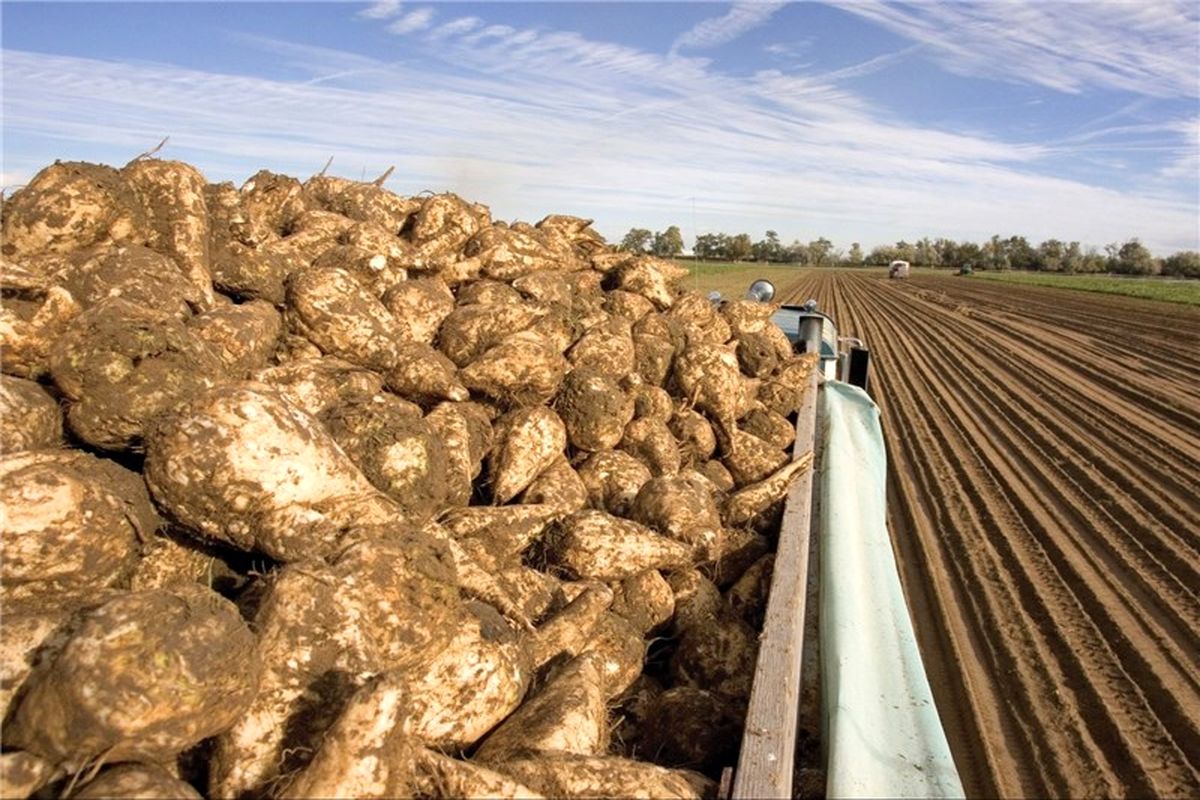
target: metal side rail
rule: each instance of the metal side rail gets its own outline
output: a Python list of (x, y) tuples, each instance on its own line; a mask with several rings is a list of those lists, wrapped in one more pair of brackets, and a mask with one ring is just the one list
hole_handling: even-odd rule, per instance
[[(809, 561), (814, 469), (809, 469), (795, 479), (789, 491), (780, 528), (770, 590), (738, 763), (732, 786), (732, 798), (792, 798), (801, 686), (801, 667)], [(818, 370), (813, 370), (797, 420), (793, 459), (798, 459), (814, 449), (818, 402)]]

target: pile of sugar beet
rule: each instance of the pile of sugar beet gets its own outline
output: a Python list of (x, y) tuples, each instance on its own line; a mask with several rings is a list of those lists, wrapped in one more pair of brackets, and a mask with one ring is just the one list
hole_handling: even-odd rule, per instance
[(304, 181), (262, 170), (243, 185), (211, 184), (189, 164), (140, 156), (123, 168), (59, 161), (3, 202), (0, 433), (3, 796), (166, 797), (713, 796), (722, 769), (736, 761), (764, 609), (782, 498), (806, 461), (792, 459), (793, 421), (813, 366), (770, 321), (773, 306), (741, 300), (716, 303), (680, 285), (687, 272), (673, 263), (609, 248), (585, 219), (552, 214), (534, 225), (493, 221), (487, 208), (450, 194), (398, 197), (379, 184), (318, 175)]

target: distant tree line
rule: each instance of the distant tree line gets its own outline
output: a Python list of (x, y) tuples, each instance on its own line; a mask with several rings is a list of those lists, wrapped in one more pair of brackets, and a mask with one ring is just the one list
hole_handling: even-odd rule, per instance
[[(893, 245), (878, 246), (865, 254), (857, 241), (844, 252), (824, 237), (805, 243), (797, 240), (785, 245), (775, 231), (768, 230), (760, 241), (753, 241), (749, 234), (706, 233), (696, 236), (693, 253), (696, 258), (705, 260), (754, 261), (819, 266), (887, 265), (894, 260), (904, 260), (915, 266), (955, 269), (966, 267), (981, 270), (1020, 270), (1071, 273), (1110, 273), (1134, 275), (1159, 275), (1200, 278), (1200, 251), (1181, 251), (1161, 259), (1157, 258), (1136, 238), (1106, 245), (1103, 251), (1093, 247), (1082, 247), (1078, 241), (1066, 242), (1051, 238), (1034, 246), (1023, 236), (1002, 237), (995, 235), (983, 243), (926, 237), (914, 242), (900, 241)], [(656, 232), (634, 227), (623, 239), (621, 248), (627, 251), (673, 257), (683, 253), (683, 242), (679, 227), (671, 226), (664, 231)]]
[(625, 236), (620, 246), (623, 250), (639, 253), (648, 253), (662, 257), (673, 257), (681, 254), (684, 248), (683, 240), (679, 227), (674, 225), (669, 227), (664, 231), (656, 232), (641, 228), (632, 228)]
[(1200, 278), (1200, 253), (1193, 251), (1181, 251), (1159, 260), (1136, 238), (1106, 245), (1103, 251), (1093, 247), (1083, 248), (1078, 241), (1066, 242), (1055, 239), (1046, 240), (1035, 246), (1023, 236), (1002, 237), (995, 235), (981, 244), (967, 241), (959, 242), (943, 238), (933, 239), (925, 238), (913, 243), (901, 241), (892, 246), (877, 246), (858, 264), (885, 265), (896, 259), (905, 260), (916, 266), (943, 267), (955, 269), (967, 266), (982, 270), (1016, 270), (1073, 273), (1110, 273), (1134, 275), (1161, 275)]

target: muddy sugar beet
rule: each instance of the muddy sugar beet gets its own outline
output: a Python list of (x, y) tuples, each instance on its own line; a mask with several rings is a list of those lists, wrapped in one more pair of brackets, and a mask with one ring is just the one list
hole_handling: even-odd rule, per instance
[(115, 598), (92, 612), (50, 665), (34, 673), (6, 731), (8, 742), (73, 770), (103, 760), (161, 762), (230, 726), (246, 711), (258, 688), (259, 666), (254, 653), (254, 637), (232, 603), (199, 584), (181, 584), (170, 589), (133, 592)]
[(0, 321), (3, 571), (6, 794), (298, 797), (335, 796), (707, 796), (735, 757), (770, 575), (773, 524), (794, 478), (809, 467), (791, 454), (792, 427), (813, 363), (793, 355), (768, 306), (739, 300), (716, 305), (683, 285), (688, 271), (671, 262), (614, 249), (582, 218), (552, 214), (536, 223), (494, 221), (488, 208), (452, 194), (401, 197), (380, 185), (321, 174), (305, 180), (261, 170), (243, 184), (211, 183), (192, 165), (142, 157), (121, 168), (64, 161), (46, 168), (3, 204)]

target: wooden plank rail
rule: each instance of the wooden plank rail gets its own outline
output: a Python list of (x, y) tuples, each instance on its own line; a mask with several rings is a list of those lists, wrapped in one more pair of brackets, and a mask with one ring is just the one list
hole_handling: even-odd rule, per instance
[[(800, 701), (805, 611), (808, 581), (813, 488), (815, 467), (802, 473), (790, 486), (779, 534), (770, 591), (740, 753), (732, 788), (732, 798), (792, 798)], [(797, 420), (793, 459), (798, 459), (816, 448), (818, 394), (818, 370), (813, 370)]]

